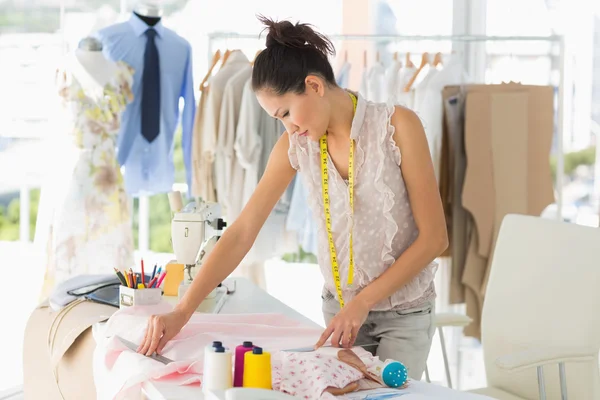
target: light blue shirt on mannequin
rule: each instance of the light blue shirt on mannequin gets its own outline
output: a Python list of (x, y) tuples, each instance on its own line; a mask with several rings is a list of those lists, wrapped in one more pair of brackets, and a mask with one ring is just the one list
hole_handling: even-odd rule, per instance
[(96, 34), (102, 42), (105, 56), (114, 61), (123, 61), (135, 69), (134, 82), (132, 88), (134, 99), (127, 107), (123, 115), (117, 143), (117, 157), (120, 165), (124, 166), (125, 188), (130, 195), (137, 196), (168, 192), (172, 190), (175, 172), (173, 162), (174, 135), (179, 121), (180, 113), (179, 101), (182, 97), (185, 103), (181, 117), (183, 157), (186, 170), (186, 180), (190, 188), (191, 174), (191, 140), (196, 105), (192, 75), (192, 53), (190, 43), (171, 30), (166, 28), (159, 22), (153, 26), (157, 33), (155, 40), (160, 60), (160, 72), (161, 114), (159, 136), (150, 143), (141, 135), (141, 117), (142, 79), (145, 49), (147, 38), (145, 33), (149, 26), (133, 13), (128, 21), (116, 24), (103, 29)]

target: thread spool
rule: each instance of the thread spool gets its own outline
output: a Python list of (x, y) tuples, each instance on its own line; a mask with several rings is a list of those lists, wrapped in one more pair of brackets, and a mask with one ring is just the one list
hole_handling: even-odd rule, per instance
[(221, 346), (209, 349), (205, 352), (204, 363), (204, 372), (202, 382), (203, 391), (224, 390), (228, 389), (232, 387), (232, 354)]
[(245, 352), (244, 357), (243, 387), (265, 389), (272, 389), (271, 366), (271, 360), (270, 353), (264, 352), (262, 348), (255, 346), (252, 352)]
[(173, 191), (168, 193), (168, 197), (170, 208), (173, 213), (178, 212), (182, 209), (183, 209), (183, 203), (182, 196), (181, 192), (177, 191)]
[(399, 388), (405, 385), (408, 379), (407, 368), (400, 362), (392, 360), (388, 360), (385, 364), (382, 371), (381, 376), (384, 383), (388, 386), (394, 388)]
[(253, 349), (253, 343), (250, 341), (244, 341), (242, 345), (237, 346), (235, 350), (235, 357), (234, 378), (234, 382), (233, 380), (234, 387), (243, 387), (244, 372), (245, 354)]

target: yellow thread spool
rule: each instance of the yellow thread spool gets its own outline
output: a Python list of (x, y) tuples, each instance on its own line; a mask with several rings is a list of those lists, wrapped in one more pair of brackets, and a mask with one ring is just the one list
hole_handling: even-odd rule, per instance
[(271, 366), (271, 357), (269, 352), (263, 352), (261, 347), (256, 347), (250, 352), (246, 352), (244, 355), (243, 387), (252, 388), (272, 389)]

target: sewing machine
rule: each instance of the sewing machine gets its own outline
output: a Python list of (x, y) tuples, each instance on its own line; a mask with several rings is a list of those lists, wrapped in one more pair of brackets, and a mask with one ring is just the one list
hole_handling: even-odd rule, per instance
[[(190, 286), (195, 276), (201, 267), (203, 259), (210, 251), (223, 232), (226, 224), (221, 217), (221, 208), (218, 203), (192, 202), (181, 208), (181, 195), (176, 192), (169, 196), (172, 209), (174, 213), (171, 226), (171, 239), (176, 261), (185, 266), (184, 280), (180, 285), (178, 292), (178, 299), (181, 299)], [(207, 297), (196, 311), (214, 313), (219, 312), (228, 294), (232, 294), (235, 289), (218, 286)]]
[(177, 262), (185, 265), (185, 269), (187, 273), (187, 278), (185, 279), (188, 283), (192, 281), (202, 263), (203, 257), (213, 248), (208, 246), (213, 239), (217, 240), (222, 234), (226, 224), (221, 217), (221, 208), (218, 203), (192, 202), (187, 205), (181, 210), (174, 213), (171, 226), (171, 231), (172, 245)]

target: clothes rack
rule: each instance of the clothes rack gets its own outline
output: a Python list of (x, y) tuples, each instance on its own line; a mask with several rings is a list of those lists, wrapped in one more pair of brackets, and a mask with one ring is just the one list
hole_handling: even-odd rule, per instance
[[(562, 221), (564, 168), (564, 154), (565, 110), (566, 81), (565, 79), (567, 62), (565, 37), (561, 35), (539, 36), (498, 36), (476, 35), (382, 35), (352, 34), (348, 35), (338, 34), (326, 35), (333, 41), (349, 41), (353, 40), (375, 42), (389, 41), (393, 42), (408, 41), (423, 42), (421, 41), (462, 43), (481, 42), (544, 42), (558, 45), (559, 69), (559, 75), (557, 105), (557, 140), (556, 145), (557, 157), (556, 180), (555, 184), (557, 209), (556, 218)], [(261, 35), (253, 34), (244, 34), (232, 32), (216, 32), (208, 35), (208, 59), (212, 58), (216, 41), (239, 40), (261, 40)]]

